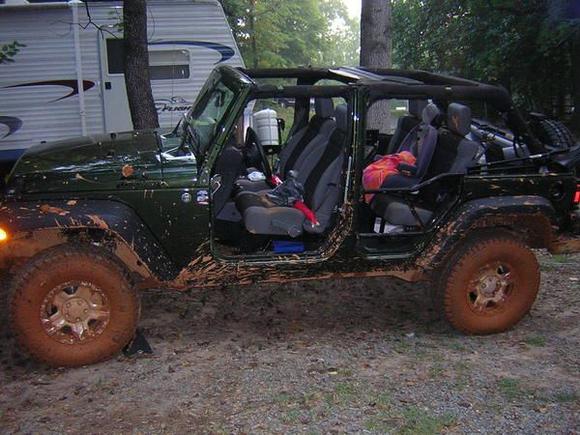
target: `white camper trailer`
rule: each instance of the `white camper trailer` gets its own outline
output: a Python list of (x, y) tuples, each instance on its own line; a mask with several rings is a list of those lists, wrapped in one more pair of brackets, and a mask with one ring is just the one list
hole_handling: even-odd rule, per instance
[[(76, 0), (66, 2), (30, 3), (24, 0), (0, 0), (0, 44), (16, 41), (24, 45), (11, 63), (0, 64), (0, 162), (13, 161), (28, 147), (39, 142), (75, 136), (133, 129), (128, 105), (123, 72), (123, 43), (119, 25), (122, 21), (122, 1), (88, 2), (88, 12), (94, 25), (90, 24), (86, 4)], [(216, 0), (148, 0), (148, 31), (151, 85), (161, 127), (172, 128), (188, 109), (214, 66), (220, 62), (242, 67), (242, 59), (220, 3)]]

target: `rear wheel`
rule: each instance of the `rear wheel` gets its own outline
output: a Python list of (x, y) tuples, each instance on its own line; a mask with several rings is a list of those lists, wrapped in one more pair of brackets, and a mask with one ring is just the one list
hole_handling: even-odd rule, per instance
[(522, 242), (508, 235), (487, 235), (475, 239), (463, 245), (448, 261), (442, 272), (436, 292), (436, 301), (443, 315), (454, 328), (469, 334), (485, 334), (502, 332), (517, 324), (530, 309), (536, 298), (539, 289), (540, 279), (539, 265), (533, 252)]
[(96, 249), (65, 246), (47, 251), (32, 259), (15, 278), (10, 297), (10, 322), (20, 346), (35, 359), (53, 366), (78, 366), (90, 364), (107, 359), (119, 352), (133, 338), (139, 315), (139, 301), (124, 272), (106, 253)]

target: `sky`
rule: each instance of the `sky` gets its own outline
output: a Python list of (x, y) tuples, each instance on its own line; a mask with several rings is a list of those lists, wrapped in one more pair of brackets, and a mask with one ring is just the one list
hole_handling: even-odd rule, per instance
[(347, 6), (351, 17), (358, 17), (360, 16), (361, 6), (361, 0), (343, 0), (344, 2)]

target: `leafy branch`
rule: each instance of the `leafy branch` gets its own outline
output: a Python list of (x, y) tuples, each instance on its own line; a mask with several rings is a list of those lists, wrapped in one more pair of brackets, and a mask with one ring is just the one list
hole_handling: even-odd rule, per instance
[(19, 53), (21, 47), (22, 48), (27, 46), (16, 41), (12, 41), (14, 42), (6, 44), (0, 46), (0, 64), (15, 62), (13, 58)]

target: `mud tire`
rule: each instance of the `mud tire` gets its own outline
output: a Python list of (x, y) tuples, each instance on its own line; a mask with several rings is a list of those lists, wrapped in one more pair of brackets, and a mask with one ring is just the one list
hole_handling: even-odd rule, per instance
[[(526, 244), (509, 234), (486, 234), (481, 236), (477, 236), (461, 245), (450, 257), (442, 268), (438, 282), (435, 287), (435, 303), (440, 315), (444, 318), (456, 329), (467, 334), (490, 334), (506, 331), (518, 323), (530, 310), (536, 298), (540, 283), (540, 269), (535, 255)], [(508, 265), (510, 272), (511, 289), (503, 302), (483, 312), (478, 311), (473, 301), (473, 283), (487, 267), (493, 269), (497, 263)]]
[[(48, 250), (32, 258), (14, 278), (9, 295), (10, 312), (9, 321), (18, 345), (33, 358), (50, 366), (65, 367), (76, 367), (95, 363), (111, 358), (126, 346), (134, 335), (140, 313), (139, 300), (124, 269), (107, 252), (91, 247), (82, 248), (65, 245)], [(90, 342), (70, 344), (62, 343), (54, 339), (45, 330), (41, 322), (41, 309), (43, 301), (52, 289), (72, 280), (87, 282), (97, 286), (107, 297), (110, 308), (110, 317), (103, 331)]]
[(574, 146), (576, 142), (572, 133), (562, 122), (552, 119), (543, 119), (534, 121), (531, 125), (534, 133), (543, 144), (550, 150), (555, 150), (568, 149)]

